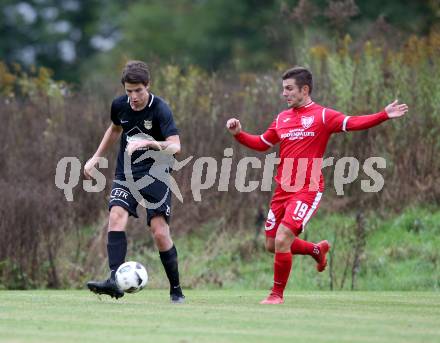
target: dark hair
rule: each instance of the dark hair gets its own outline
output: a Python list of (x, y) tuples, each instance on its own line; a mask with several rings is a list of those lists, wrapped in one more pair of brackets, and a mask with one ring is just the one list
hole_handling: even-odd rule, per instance
[(134, 60), (127, 62), (123, 70), (121, 78), (121, 82), (124, 86), (126, 82), (134, 84), (139, 83), (143, 83), (146, 87), (150, 81), (150, 73), (147, 65), (145, 62)]
[(288, 69), (282, 76), (282, 80), (290, 79), (294, 79), (296, 83), (296, 84), (301, 90), (306, 84), (309, 88), (309, 94), (313, 93), (312, 92), (313, 86), (313, 80), (312, 73), (307, 69), (303, 67), (297, 67), (299, 66)]

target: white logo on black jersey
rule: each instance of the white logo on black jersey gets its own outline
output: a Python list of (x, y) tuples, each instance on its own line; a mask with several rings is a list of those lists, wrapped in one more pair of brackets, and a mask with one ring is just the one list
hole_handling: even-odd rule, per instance
[(152, 127), (152, 121), (150, 120), (144, 120), (144, 127), (148, 130), (150, 130)]
[(127, 200), (128, 198), (129, 193), (125, 189), (121, 188), (115, 188), (113, 189), (112, 189), (110, 197), (112, 199), (116, 198), (123, 199)]

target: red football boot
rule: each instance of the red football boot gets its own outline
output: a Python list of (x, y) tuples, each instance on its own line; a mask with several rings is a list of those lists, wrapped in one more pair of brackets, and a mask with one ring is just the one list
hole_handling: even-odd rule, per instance
[(260, 302), (260, 304), (283, 304), (284, 302), (284, 301), (283, 297), (279, 295), (274, 293), (270, 293), (268, 297)]
[(327, 260), (326, 255), (330, 248), (330, 245), (327, 240), (325, 240), (320, 242), (316, 245), (319, 247), (319, 254), (317, 258), (317, 262), (318, 262), (316, 266), (317, 271), (320, 272), (324, 271), (327, 265)]

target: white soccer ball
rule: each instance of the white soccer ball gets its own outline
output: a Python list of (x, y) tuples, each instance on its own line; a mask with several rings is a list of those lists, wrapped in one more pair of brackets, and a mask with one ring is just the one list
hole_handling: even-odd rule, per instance
[(124, 263), (120, 265), (115, 274), (116, 278), (116, 282), (119, 288), (125, 292), (130, 293), (135, 293), (143, 289), (146, 285), (148, 281), (148, 274), (146, 269), (141, 263), (133, 261), (129, 261)]

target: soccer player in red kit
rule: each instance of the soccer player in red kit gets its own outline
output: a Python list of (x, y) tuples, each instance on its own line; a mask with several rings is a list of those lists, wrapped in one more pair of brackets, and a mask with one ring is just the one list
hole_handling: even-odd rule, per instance
[(403, 116), (408, 110), (407, 104), (399, 104), (397, 100), (386, 106), (384, 110), (374, 114), (359, 116), (347, 116), (339, 112), (314, 103), (311, 98), (313, 83), (311, 72), (304, 67), (295, 67), (286, 71), (282, 76), (283, 95), (289, 108), (277, 115), (267, 130), (261, 135), (252, 135), (243, 131), (239, 120), (235, 118), (229, 119), (226, 124), (227, 128), (237, 141), (250, 148), (259, 151), (264, 151), (279, 143), (280, 147), (280, 161), (275, 178), (277, 185), (271, 203), (266, 225), (266, 249), (271, 252), (275, 252), (274, 263), (274, 283), (270, 294), (260, 304), (280, 304), (284, 302), (283, 295), (290, 274), (292, 263), (292, 254), (310, 255), (317, 261), (317, 271), (323, 271), (326, 266), (326, 255), (330, 247), (326, 240), (316, 244), (302, 240), (297, 237), (304, 229), (307, 223), (316, 212), (320, 202), (324, 188), (324, 180), (321, 172), (322, 160), (331, 133), (368, 129), (389, 119)]

